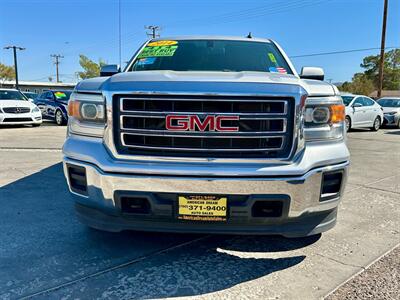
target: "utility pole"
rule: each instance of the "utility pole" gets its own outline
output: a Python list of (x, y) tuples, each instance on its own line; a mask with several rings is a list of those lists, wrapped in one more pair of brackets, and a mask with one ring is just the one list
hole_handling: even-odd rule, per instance
[(146, 32), (147, 35), (152, 38), (160, 37), (160, 34), (158, 33), (157, 32), (161, 30), (161, 27), (159, 26), (151, 25), (149, 26), (145, 26), (145, 29), (150, 30), (150, 32)]
[(56, 66), (56, 81), (57, 83), (61, 82), (59, 80), (59, 68), (60, 58), (64, 58), (65, 57), (59, 54), (58, 54), (49, 55), (55, 59), (54, 63)]
[(18, 75), (17, 58), (17, 50), (24, 50), (27, 48), (20, 47), (13, 45), (11, 46), (7, 46), (3, 48), (6, 49), (13, 49), (14, 62), (15, 76), (15, 87), (18, 91), (19, 90)]
[(384, 0), (383, 24), (382, 27), (381, 48), (380, 54), (379, 71), (379, 79), (378, 86), (377, 97), (380, 98), (382, 94), (383, 85), (384, 69), (385, 49), (386, 30), (387, 18), (388, 4), (388, 0)]

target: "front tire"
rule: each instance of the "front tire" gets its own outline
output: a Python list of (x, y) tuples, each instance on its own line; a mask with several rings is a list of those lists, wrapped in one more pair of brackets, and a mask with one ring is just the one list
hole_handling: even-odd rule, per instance
[(373, 126), (371, 128), (372, 131), (378, 131), (381, 126), (381, 121), (380, 117), (376, 117), (374, 121)]
[(55, 116), (55, 121), (58, 126), (60, 126), (65, 125), (66, 121), (61, 111), (59, 110), (57, 110)]
[(351, 128), (351, 121), (350, 117), (346, 116), (345, 120), (346, 132), (348, 132)]

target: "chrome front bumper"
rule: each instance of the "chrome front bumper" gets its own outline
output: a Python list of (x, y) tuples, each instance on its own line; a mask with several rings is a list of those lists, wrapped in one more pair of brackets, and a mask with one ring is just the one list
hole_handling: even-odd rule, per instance
[[(337, 145), (308, 147), (298, 161), (292, 165), (275, 166), (245, 165), (234, 170), (232, 164), (217, 166), (211, 169), (209, 165), (195, 168), (193, 164), (163, 163), (113, 160), (99, 139), (77, 138), (69, 137), (64, 147), (64, 170), (68, 184), (77, 204), (77, 210), (81, 220), (94, 227), (112, 231), (118, 231), (126, 229), (151, 230), (151, 224), (159, 224), (152, 229), (157, 231), (226, 232), (241, 233), (279, 233), (287, 235), (304, 235), (317, 233), (328, 229), (333, 226), (336, 220), (336, 210), (346, 183), (349, 161), (347, 146), (343, 142)], [(152, 207), (162, 206), (160, 215), (154, 212), (153, 216), (124, 218), (115, 195), (119, 192), (134, 192), (154, 195), (158, 193), (181, 194), (211, 194), (228, 195), (244, 195), (249, 197), (241, 204), (245, 218), (233, 216), (225, 223), (214, 226), (207, 224), (179, 223), (176, 219), (176, 203), (161, 205), (154, 197), (150, 196)], [(281, 219), (269, 220), (251, 217), (251, 208), (255, 200), (259, 198), (280, 197), (286, 201), (287, 212)], [(323, 173), (342, 170), (342, 181), (340, 191), (336, 197), (321, 202), (321, 189)], [(274, 230), (282, 225), (299, 221), (309, 222), (310, 217), (322, 213), (332, 216), (323, 224), (317, 223), (313, 229), (306, 232), (293, 233), (293, 229), (283, 230)], [(82, 167), (86, 170), (87, 193), (83, 195), (72, 191), (67, 169), (68, 165)], [(319, 154), (318, 161), (321, 165), (315, 165), (315, 157)], [(189, 165), (193, 166), (191, 175), (189, 175)], [(176, 173), (171, 171), (174, 165)], [(92, 223), (100, 219), (100, 223)], [(208, 174), (204, 173), (207, 168)]]

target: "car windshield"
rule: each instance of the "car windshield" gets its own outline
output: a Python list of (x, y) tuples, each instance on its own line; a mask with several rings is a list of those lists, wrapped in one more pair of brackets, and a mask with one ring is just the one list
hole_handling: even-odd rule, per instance
[(354, 96), (342, 96), (343, 102), (345, 106), (348, 106), (354, 98)]
[(55, 91), (54, 94), (57, 100), (63, 100), (68, 101), (72, 92), (68, 91)]
[(21, 92), (12, 90), (0, 90), (0, 100), (21, 100), (25, 101), (28, 100)]
[(378, 99), (378, 104), (383, 107), (400, 107), (400, 99), (380, 99), (379, 101)]
[(269, 42), (258, 42), (227, 40), (211, 40), (161, 40), (148, 43), (138, 55), (129, 71), (169, 70), (178, 71), (213, 71), (230, 72), (251, 71), (277, 73), (288, 74), (293, 74), (283, 56), (274, 44)]

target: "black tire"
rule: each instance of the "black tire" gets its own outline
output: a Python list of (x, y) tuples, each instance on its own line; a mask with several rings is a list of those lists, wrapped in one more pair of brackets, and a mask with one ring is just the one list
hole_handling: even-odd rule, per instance
[(350, 131), (351, 127), (351, 120), (349, 116), (346, 116), (345, 120), (346, 132)]
[(381, 120), (379, 116), (375, 118), (373, 125), (371, 128), (372, 131), (378, 131), (381, 126)]
[(61, 111), (62, 110), (56, 110), (55, 117), (55, 121), (58, 126), (60, 126), (65, 125), (66, 121)]

